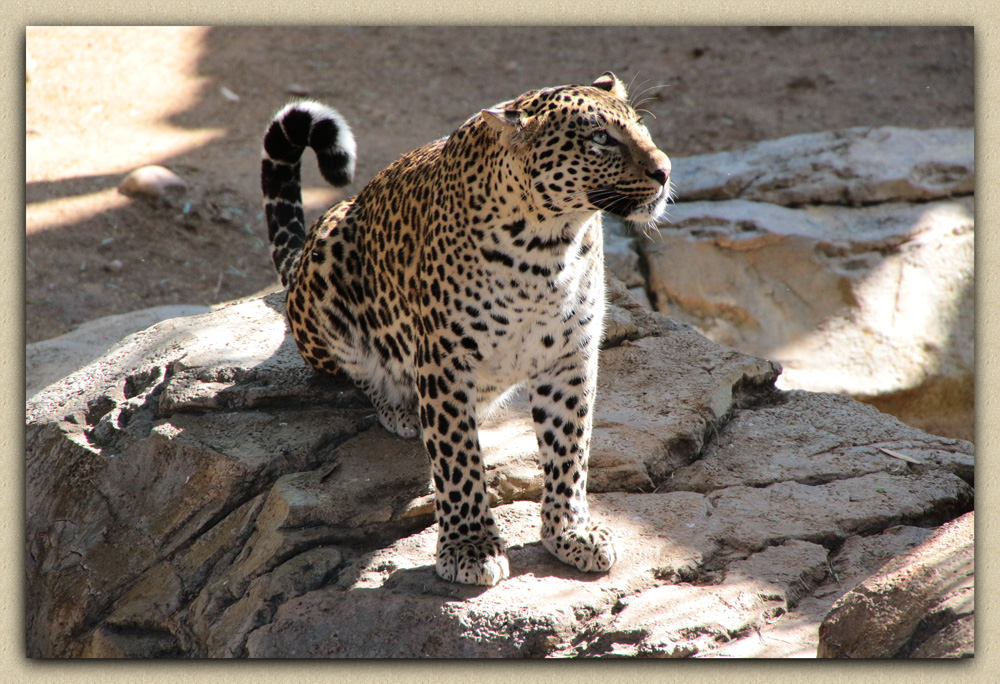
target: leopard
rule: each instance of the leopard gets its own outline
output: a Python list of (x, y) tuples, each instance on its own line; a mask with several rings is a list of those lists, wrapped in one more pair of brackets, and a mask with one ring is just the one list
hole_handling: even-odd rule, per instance
[(435, 573), (449, 582), (493, 586), (510, 576), (507, 548), (491, 508), (478, 425), (514, 392), (526, 393), (544, 480), (540, 509), (542, 545), (559, 560), (584, 572), (609, 572), (621, 552), (612, 530), (591, 517), (587, 499), (587, 479), (605, 304), (602, 211), (636, 225), (654, 226), (671, 199), (669, 158), (654, 143), (623, 82), (609, 70), (591, 83), (538, 88), (475, 113), (450, 134), (404, 155), (373, 177), (354, 197), (337, 202), (305, 230), (300, 168), (306, 147), (313, 149), (322, 177), (335, 188), (352, 183), (358, 155), (352, 131), (341, 113), (312, 99), (289, 102), (272, 119), (262, 140), (261, 183), (272, 260), (285, 289), (286, 318), (301, 357), (317, 372), (346, 374), (371, 401), (381, 426), (403, 439), (421, 438), (429, 462), (436, 523)]

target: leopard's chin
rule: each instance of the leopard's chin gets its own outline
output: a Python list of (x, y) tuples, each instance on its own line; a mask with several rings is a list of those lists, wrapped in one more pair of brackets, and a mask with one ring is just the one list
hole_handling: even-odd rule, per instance
[(627, 215), (623, 217), (626, 221), (642, 224), (654, 223), (664, 216), (668, 199), (668, 193), (663, 191), (652, 201), (636, 208)]

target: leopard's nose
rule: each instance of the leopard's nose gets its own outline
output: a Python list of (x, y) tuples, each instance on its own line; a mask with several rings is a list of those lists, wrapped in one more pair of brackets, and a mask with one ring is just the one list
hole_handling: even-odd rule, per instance
[(665, 185), (668, 181), (671, 169), (671, 165), (668, 159), (664, 155), (664, 159), (656, 169), (646, 172), (647, 176), (654, 180), (661, 185)]
[(662, 169), (658, 169), (654, 171), (648, 171), (647, 175), (661, 185), (665, 184), (668, 176), (667, 172)]

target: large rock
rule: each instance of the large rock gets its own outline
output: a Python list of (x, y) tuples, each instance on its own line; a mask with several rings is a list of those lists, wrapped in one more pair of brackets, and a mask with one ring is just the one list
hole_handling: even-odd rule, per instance
[[(774, 389), (778, 366), (716, 345), (685, 326), (638, 306), (614, 283), (608, 337), (602, 360), (591, 469), (593, 512), (617, 529), (623, 553), (609, 574), (583, 574), (551, 558), (538, 541), (539, 469), (530, 425), (517, 401), (482, 427), (489, 486), (500, 528), (510, 543), (511, 578), (490, 589), (445, 583), (435, 575), (433, 503), (422, 445), (382, 431), (365, 399), (345, 380), (315, 375), (300, 359), (285, 329), (280, 295), (250, 300), (199, 316), (168, 321), (126, 339), (106, 356), (35, 395), (28, 403), (26, 437), (27, 651), (33, 657), (253, 657), (707, 656), (784, 618), (818, 627), (815, 600), (835, 601), (829, 585), (830, 551), (904, 525), (911, 529), (940, 525), (971, 509), (972, 445), (921, 433), (850, 399)], [(800, 644), (815, 654), (815, 637)], [(885, 543), (890, 556), (906, 549)]]
[(851, 129), (839, 132), (797, 136), (753, 145), (736, 151), (675, 160), (673, 176), (680, 201), (672, 207), (660, 234), (639, 241), (648, 271), (648, 289), (656, 309), (691, 324), (713, 340), (783, 364), (782, 388), (847, 393), (927, 429), (972, 439), (974, 386), (974, 174), (972, 130)]
[(818, 656), (829, 658), (971, 658), (974, 654), (974, 513), (970, 512), (942, 528), (916, 548), (894, 559), (838, 600), (820, 627)]
[(672, 178), (676, 196), (681, 201), (747, 199), (787, 206), (819, 203), (860, 205), (896, 201), (923, 201), (945, 197), (973, 194), (974, 188), (974, 131), (970, 129), (915, 130), (892, 127), (856, 128), (800, 135), (745, 145), (733, 150), (673, 160)]

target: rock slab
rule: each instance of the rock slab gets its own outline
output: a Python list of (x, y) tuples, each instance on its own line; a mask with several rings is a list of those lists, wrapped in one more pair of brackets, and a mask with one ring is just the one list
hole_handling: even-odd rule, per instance
[(917, 130), (894, 127), (856, 127), (842, 130), (798, 135), (746, 145), (733, 150), (674, 160), (672, 176), (678, 201), (749, 199), (785, 206), (816, 204), (844, 204), (859, 205), (893, 201), (922, 201), (974, 193), (974, 131), (970, 129)]
[[(482, 425), (489, 489), (500, 528), (510, 544), (511, 579), (491, 588), (450, 585), (435, 576), (433, 499), (420, 440), (403, 440), (379, 428), (367, 400), (342, 378), (317, 375), (305, 366), (285, 328), (281, 295), (248, 300), (202, 315), (162, 322), (125, 340), (102, 357), (29, 399), (26, 431), (27, 647), (30, 657), (711, 657), (785, 621), (814, 625), (799, 647), (815, 654), (816, 601), (833, 601), (849, 587), (829, 587), (831, 552), (895, 528), (932, 529), (972, 509), (973, 452), (970, 443), (927, 435), (846, 397), (776, 390), (777, 365), (718, 346), (687, 327), (637, 305), (621, 283), (610, 283), (609, 335), (602, 353), (591, 470), (593, 513), (618, 531), (622, 552), (615, 568), (605, 575), (583, 574), (553, 559), (537, 540), (541, 475), (527, 411), (517, 401)], [(887, 542), (880, 547), (890, 557), (905, 549)]]

